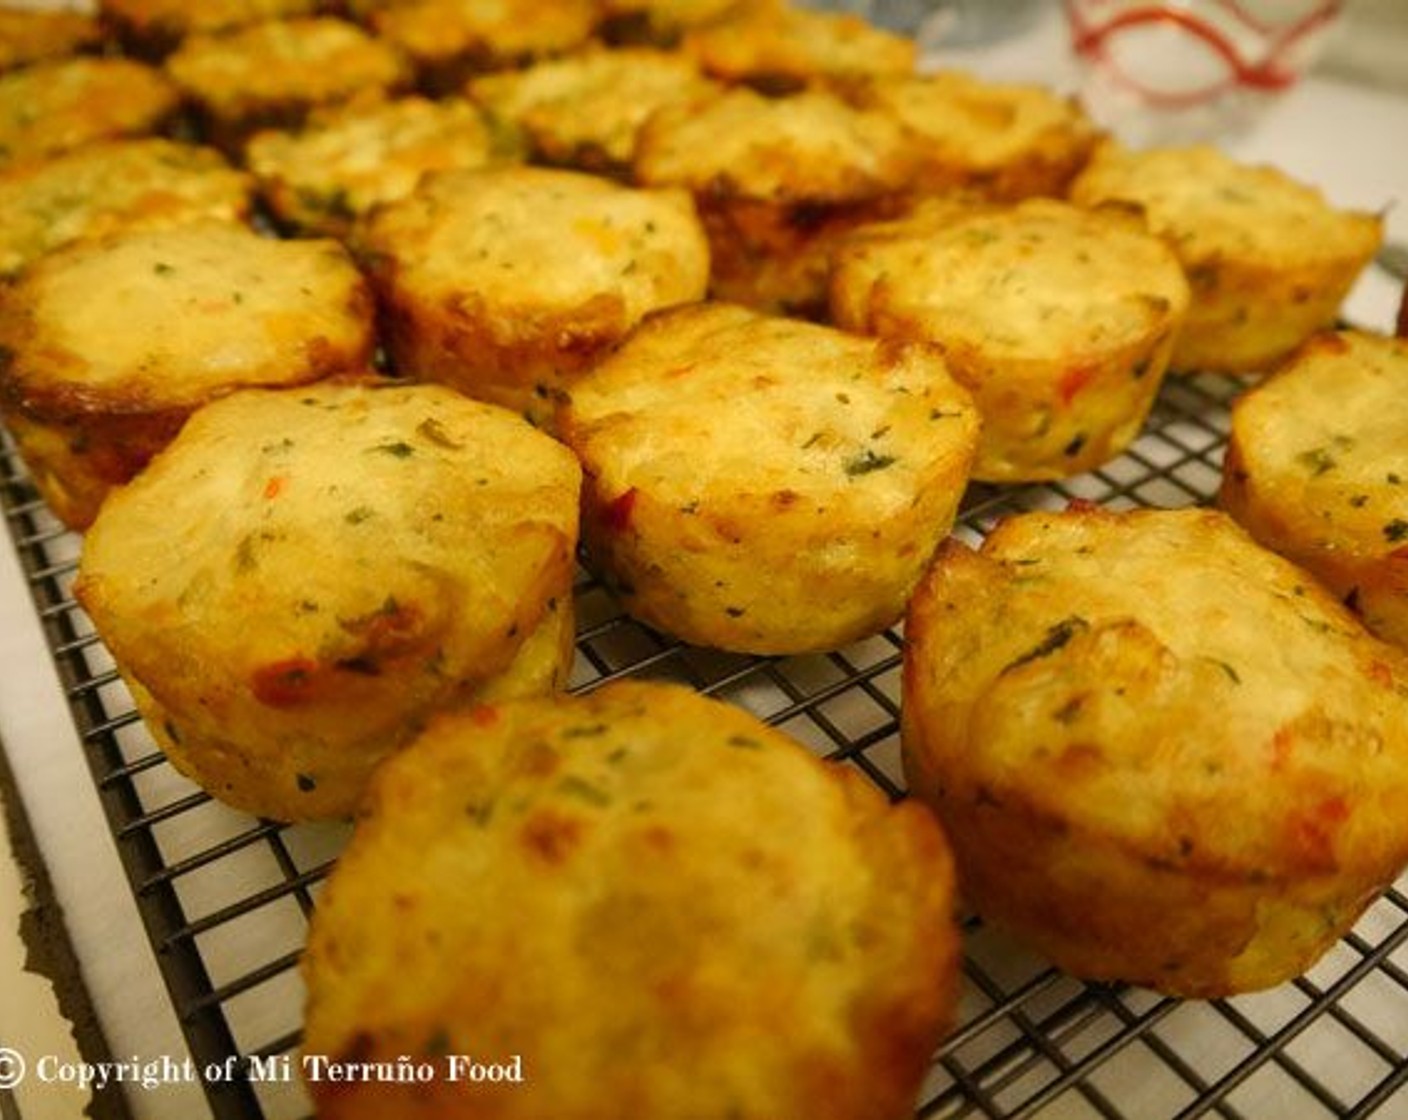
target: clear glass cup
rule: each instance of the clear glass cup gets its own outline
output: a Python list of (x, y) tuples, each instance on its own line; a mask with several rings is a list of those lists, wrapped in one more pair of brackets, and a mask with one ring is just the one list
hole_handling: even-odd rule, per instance
[(1080, 67), (1080, 100), (1093, 119), (1133, 146), (1212, 141), (1246, 131), (1278, 97), (1294, 86), (1318, 55), (1341, 6), (1340, 0), (1173, 0), (1159, 4), (1146, 0), (1064, 0), (1073, 48)]

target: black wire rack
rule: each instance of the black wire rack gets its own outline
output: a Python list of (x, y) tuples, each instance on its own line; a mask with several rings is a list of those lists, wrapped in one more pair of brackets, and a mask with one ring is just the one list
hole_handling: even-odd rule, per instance
[[(1078, 983), (976, 922), (968, 922), (959, 1026), (936, 1057), (917, 1106), (919, 1117), (1186, 1119), (1191, 1117), (1408, 1119), (1408, 879), (1376, 901), (1351, 933), (1305, 976), (1271, 991), (1223, 1001), (1178, 1001), (1139, 989)], [(148, 736), (106, 651), (70, 592), (79, 547), (38, 498), (7, 434), (0, 432), (0, 491), (6, 518), (116, 846), (193, 1058), (198, 1065), (237, 1057), (269, 1063), (297, 1051), (303, 996), (297, 964), (320, 884), (346, 838), (345, 825), (288, 826), (249, 818), (214, 801), (175, 773)], [(627, 675), (675, 680), (740, 706), (785, 730), (820, 755), (857, 769), (893, 798), (904, 795), (897, 736), (901, 637), (892, 631), (834, 653), (777, 659), (737, 656), (680, 645), (627, 618), (607, 590), (583, 574), (577, 589), (579, 633), (572, 688), (585, 690)], [(974, 540), (1002, 514), (1087, 500), (1116, 508), (1207, 504), (1216, 492), (1235, 381), (1201, 376), (1167, 381), (1141, 438), (1127, 453), (1095, 472), (1059, 484), (1012, 487), (973, 485), (966, 497), (957, 533)], [(212, 1116), (277, 1120), (306, 1116), (309, 1106), (295, 1078), (247, 1078), (205, 1085)]]

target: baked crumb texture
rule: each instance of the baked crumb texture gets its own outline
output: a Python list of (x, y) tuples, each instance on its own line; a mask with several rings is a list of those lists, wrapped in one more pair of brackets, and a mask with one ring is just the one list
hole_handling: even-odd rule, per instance
[(1223, 512), (1208, 510), (1114, 512), (1092, 507), (1017, 516), (1001, 523), (976, 551), (955, 541), (945, 545), (908, 612), (902, 697), (903, 753), (910, 790), (937, 811), (954, 845), (964, 896), (979, 914), (1010, 929), (1074, 977), (1139, 984), (1173, 995), (1206, 998), (1271, 987), (1301, 974), (1338, 940), (1408, 861), (1408, 656), (1367, 633), (1357, 618), (1302, 570), (1258, 546)]
[(22, 274), (0, 305), (0, 407), (39, 489), (57, 515), (74, 529), (86, 527), (111, 489), (133, 478), (202, 403), (244, 386), (304, 384), (338, 373), (368, 369), (374, 345), (373, 301), (368, 286), (343, 246), (331, 241), (277, 241), (233, 223), (210, 220), (160, 229), (121, 232), (95, 241), (80, 241), (41, 258)]
[(1354, 330), (1317, 335), (1270, 377), (1236, 400), (1221, 492), (1221, 503), (1263, 544), (1301, 564), (1365, 619), (1368, 626), (1382, 637), (1408, 649), (1408, 341)]
[(398, 50), (351, 23), (330, 17), (263, 21), (227, 31), (189, 36), (164, 63), (165, 71), (190, 100), (210, 141), (228, 151), (238, 152), (246, 139), (261, 127), (299, 127), (315, 109), (341, 105), (355, 100), (374, 101), (409, 87), (412, 76), (410, 65)]
[(844, 240), (832, 256), (831, 313), (837, 325), (864, 333), (928, 341), (940, 347), (954, 376), (973, 392), (984, 421), (974, 476), (991, 482), (1053, 480), (1090, 470), (1120, 453), (1139, 433), (1160, 386), (1189, 302), (1188, 284), (1170, 247), (1146, 231), (1138, 215), (1114, 206), (1090, 212), (1056, 200), (1031, 199), (1014, 206), (930, 204), (897, 221), (863, 227)]
[(517, 417), (439, 386), (326, 383), (301, 387), (235, 392), (200, 410), (139, 478), (112, 496), (86, 536), (76, 592), (117, 662), (148, 725), (174, 765), (222, 800), (257, 815), (288, 820), (351, 815), (373, 766), (407, 741), (434, 711), (484, 695), (502, 700), (563, 687), (573, 648), (572, 588), (580, 470), (568, 451)]
[[(491, 706), (440, 718), (377, 774), (356, 834), (321, 893), (302, 966), (309, 993), (306, 1046), (335, 1061), (395, 1062), (397, 1055), (521, 1055), (521, 1082), (475, 1083), (476, 1100), (503, 1120), (558, 1116), (909, 1117), (933, 1050), (954, 1016), (959, 958), (952, 872), (945, 842), (928, 813), (915, 803), (894, 804), (851, 768), (821, 762), (799, 743), (740, 709), (663, 683), (621, 682), (585, 696)], [(317, 1083), (311, 1087), (320, 1115), (354, 1118), (445, 1116), (459, 1109), (465, 1085), (440, 1078), (421, 1086)], [(535, 965), (505, 985), (506, 970), (530, 957)]]
[(1171, 361), (1175, 371), (1263, 374), (1316, 331), (1330, 326), (1350, 287), (1377, 251), (1382, 239), (1382, 216), (1334, 208), (1320, 193), (1273, 168), (1239, 163), (1211, 146), (1130, 151), (1111, 142), (1103, 144), (1072, 185), (1070, 197), (1080, 205), (1114, 201), (1141, 207), (1151, 229), (1174, 246), (1192, 288), (1192, 304)]
[(468, 394), (523, 413), (542, 426), (551, 427), (557, 401), (577, 377), (619, 343), (650, 310), (700, 300), (708, 282), (708, 247), (688, 193), (677, 189), (636, 189), (577, 172), (525, 166), (434, 174), (411, 197), (375, 210), (357, 239), (385, 309), (385, 341), (396, 370), (404, 376), (445, 382)]
[(832, 649), (875, 633), (896, 621), (933, 551), (951, 528), (976, 445), (979, 418), (967, 392), (950, 377), (940, 353), (925, 344), (860, 338), (828, 327), (763, 315), (742, 307), (713, 303), (653, 315), (622, 347), (573, 386), (560, 418), (561, 434), (585, 465), (584, 534), (589, 553), (635, 616), (695, 644), (748, 652), (785, 653)]

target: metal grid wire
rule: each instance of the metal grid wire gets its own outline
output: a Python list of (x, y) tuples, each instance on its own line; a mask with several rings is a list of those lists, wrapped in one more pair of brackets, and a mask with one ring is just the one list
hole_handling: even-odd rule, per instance
[[(1053, 970), (975, 921), (968, 923), (960, 1026), (938, 1054), (921, 1096), (920, 1117), (1124, 1118), (1148, 1120), (1368, 1117), (1408, 1120), (1408, 900), (1406, 879), (1374, 904), (1354, 930), (1305, 976), (1270, 992), (1215, 1002), (1182, 1002), (1128, 987), (1082, 984)], [(286, 1054), (297, 1047), (303, 994), (296, 966), (320, 883), (346, 837), (345, 825), (287, 826), (251, 819), (214, 801), (175, 773), (147, 735), (105, 650), (70, 594), (79, 543), (52, 518), (29, 482), (7, 434), (0, 433), (0, 490), (6, 515), (111, 828), (177, 1014), (196, 1062)], [(672, 679), (750, 710), (826, 757), (858, 769), (892, 798), (903, 795), (897, 736), (901, 638), (893, 631), (833, 653), (774, 660), (684, 647), (625, 617), (607, 591), (584, 574), (578, 586), (579, 637), (572, 687), (583, 690), (626, 675)], [(1116, 508), (1205, 504), (1216, 492), (1234, 382), (1204, 376), (1167, 382), (1141, 439), (1129, 452), (1095, 472), (1056, 485), (969, 488), (958, 532), (972, 540), (1001, 515), (1083, 499)], [(279, 1120), (306, 1115), (308, 1102), (293, 1082), (242, 1082), (206, 1086), (215, 1116)]]

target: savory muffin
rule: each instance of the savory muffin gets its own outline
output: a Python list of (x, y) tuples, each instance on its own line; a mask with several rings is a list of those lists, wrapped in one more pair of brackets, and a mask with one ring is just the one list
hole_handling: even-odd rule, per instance
[(756, 653), (786, 653), (832, 649), (875, 633), (897, 620), (931, 555), (951, 527), (977, 441), (978, 419), (967, 392), (951, 379), (939, 352), (923, 344), (859, 338), (827, 327), (761, 315), (741, 307), (710, 302), (652, 316), (619, 349), (575, 384), (559, 419), (561, 435), (585, 467), (583, 534), (592, 563), (618, 592), (627, 611), (648, 623), (696, 645)]
[(556, 662), (574, 571), (579, 469), (566, 450), (513, 415), (436, 386), (327, 383), (293, 389), (240, 391), (201, 408), (138, 478), (112, 495), (85, 538), (76, 593), (177, 767), (221, 800), (255, 814), (289, 820), (351, 814), (373, 766), (409, 739), (433, 711), (471, 700), (476, 690), (511, 672), (529, 694), (544, 691), (567, 674)]
[(1190, 299), (1186, 281), (1173, 251), (1146, 230), (1137, 216), (1113, 207), (1089, 212), (1055, 200), (1033, 199), (1008, 207), (964, 207), (935, 202), (898, 221), (864, 227), (843, 242), (833, 255), (831, 314), (837, 325), (863, 333), (928, 340), (941, 348), (954, 376), (972, 391), (984, 422), (973, 476), (987, 481), (1032, 481), (1069, 477), (1112, 459), (1138, 435), (1161, 383)]
[(1222, 504), (1259, 542), (1303, 566), (1362, 616), (1370, 629), (1382, 637), (1408, 648), (1408, 340), (1344, 330), (1315, 337), (1272, 376), (1235, 401), (1221, 493)]
[(180, 108), (180, 92), (157, 70), (128, 59), (76, 57), (44, 62), (0, 76), (0, 168), (25, 162), (40, 161), (98, 140), (147, 135), (161, 131)]
[(770, 0), (738, 6), (721, 17), (685, 33), (680, 50), (696, 59), (706, 73), (728, 82), (743, 82), (770, 93), (795, 92), (809, 84), (828, 79), (847, 79), (862, 75), (903, 75), (913, 73), (918, 49), (914, 40), (882, 29), (853, 14), (799, 8), (781, 0)]
[(693, 192), (708, 234), (712, 257), (711, 292), (717, 298), (747, 304), (761, 310), (815, 315), (825, 309), (829, 250), (840, 234), (867, 220), (891, 216), (911, 184), (919, 153), (914, 136), (887, 115), (853, 108), (831, 93), (817, 89), (774, 100), (744, 87), (705, 100), (662, 108), (648, 119), (638, 135), (634, 172), (637, 181), (652, 186), (679, 186)]
[(436, 94), (458, 89), (473, 73), (519, 66), (537, 59), (563, 54), (586, 43), (595, 29), (599, 14), (596, 0), (539, 0), (527, 5), (510, 0), (417, 0), (388, 7), (371, 14), (371, 25), (377, 35), (412, 59), (423, 88)]
[(702, 298), (707, 281), (708, 249), (688, 194), (677, 190), (638, 190), (579, 173), (523, 166), (433, 174), (412, 197), (375, 209), (357, 238), (384, 307), (386, 344), (394, 365), (406, 375), (445, 382), (468, 394), (523, 412), (539, 424), (550, 424), (556, 399), (577, 375), (617, 343), (650, 310)]
[(271, 19), (284, 19), (312, 15), (335, 6), (330, 0), (202, 0), (198, 4), (186, 0), (96, 0), (104, 23), (128, 50), (146, 57), (162, 57), (188, 36), (221, 32)]
[(201, 403), (245, 385), (301, 385), (335, 373), (366, 368), (373, 350), (373, 308), (369, 289), (344, 249), (332, 241), (279, 242), (232, 223), (204, 221), (163, 229), (124, 232), (54, 251), (22, 272), (0, 307), (0, 405), (39, 490), (59, 518), (75, 529), (88, 525), (108, 490), (132, 477)]
[(623, 48), (614, 50), (589, 50), (515, 70), (486, 75), (471, 81), (465, 92), (502, 126), (522, 133), (533, 155), (544, 163), (624, 177), (631, 167), (638, 129), (656, 109), (706, 96), (716, 88), (687, 57), (678, 53), (645, 48)]
[(925, 191), (963, 190), (999, 201), (1014, 201), (1033, 196), (1060, 196), (1089, 157), (1099, 132), (1074, 100), (1038, 86), (989, 82), (959, 71), (939, 71), (922, 74), (875, 77), (846, 85), (846, 97), (855, 105), (890, 115), (923, 139), (921, 166), (916, 173), (916, 184)]
[(1173, 370), (1262, 374), (1316, 331), (1331, 324), (1351, 285), (1376, 252), (1382, 237), (1382, 216), (1334, 208), (1320, 192), (1271, 167), (1242, 164), (1209, 146), (1131, 151), (1107, 141), (1071, 186), (1071, 199), (1084, 206), (1113, 200), (1142, 207), (1152, 230), (1170, 242), (1184, 267), (1193, 290), (1190, 311), (1172, 359)]
[[(924, 1071), (954, 1012), (959, 954), (947, 844), (927, 811), (912, 802), (892, 805), (857, 772), (820, 761), (794, 741), (743, 711), (671, 685), (626, 681), (585, 696), (507, 704), (440, 718), (375, 776), (351, 843), (334, 868), (313, 917), (303, 971), (308, 991), (304, 1052), (334, 1061), (430, 1062), (435, 1074), (421, 1085), (335, 1083), (314, 1073), (308, 1083), (320, 1118), (431, 1117), (471, 1114), (501, 1118), (733, 1117), (742, 1120), (803, 1116), (895, 1120), (911, 1116)], [(481, 1075), (471, 1084), (470, 1054)]]
[(65, 57), (97, 48), (102, 42), (102, 30), (97, 20), (90, 12), (42, 9), (0, 5), (0, 73), (37, 62)]
[(417, 96), (401, 99), (316, 114), (300, 131), (265, 130), (256, 134), (246, 146), (245, 163), (258, 180), (263, 197), (279, 220), (295, 230), (346, 238), (355, 219), (379, 203), (404, 198), (428, 172), (484, 166), (502, 153), (480, 111), (458, 98), (435, 102)]
[(907, 618), (902, 711), (904, 761), (911, 791), (935, 809), (952, 839), (965, 900), (1079, 978), (1135, 983), (1179, 996), (1212, 997), (1273, 986), (1306, 970), (1408, 865), (1408, 656), (1373, 637), (1306, 573), (1256, 544), (1222, 512), (1207, 510), (1113, 512), (1085, 506), (1002, 521), (977, 552), (955, 541), (946, 545), (915, 598)]
[(598, 0), (602, 18), (601, 32), (604, 38), (617, 45), (653, 45), (663, 47), (676, 47), (683, 33), (691, 28), (706, 24), (736, 9), (760, 3), (764, 0)]
[(266, 21), (231, 31), (189, 37), (165, 62), (166, 71), (194, 103), (211, 140), (227, 150), (238, 149), (253, 132), (266, 127), (295, 127), (303, 123), (314, 109), (340, 105), (354, 100), (375, 101), (406, 86), (410, 78), (409, 65), (394, 48), (371, 37), (356, 25), (329, 17)]
[(122, 230), (174, 225), (202, 218), (242, 221), (249, 219), (253, 189), (251, 177), (231, 167), (216, 150), (158, 138), (97, 142), (42, 162), (0, 171), (0, 212), (6, 216), (0, 227), (0, 277), (10, 277), (32, 260), (69, 242), (97, 237)]

